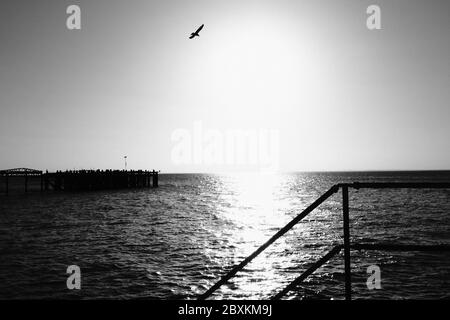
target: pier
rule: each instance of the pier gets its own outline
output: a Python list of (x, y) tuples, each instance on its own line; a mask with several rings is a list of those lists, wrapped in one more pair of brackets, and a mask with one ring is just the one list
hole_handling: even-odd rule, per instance
[(14, 168), (16, 169), (0, 170), (0, 176), (4, 182), (5, 190), (6, 195), (10, 192), (11, 179), (19, 177), (23, 178), (23, 190), (28, 193), (31, 179), (38, 180), (40, 191), (88, 191), (114, 189), (143, 188), (158, 187), (158, 171), (136, 170), (71, 170), (51, 172), (25, 168)]

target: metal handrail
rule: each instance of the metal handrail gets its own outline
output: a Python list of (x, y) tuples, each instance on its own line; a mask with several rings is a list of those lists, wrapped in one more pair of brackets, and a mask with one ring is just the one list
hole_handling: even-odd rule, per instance
[(427, 245), (419, 245), (397, 244), (386, 244), (382, 243), (368, 244), (360, 244), (356, 243), (356, 244), (351, 245), (351, 249), (356, 250), (368, 250), (391, 251), (416, 251), (433, 252), (440, 251), (438, 252), (446, 251), (450, 251), (450, 245), (445, 244)]
[(200, 295), (198, 299), (202, 300), (207, 298), (215, 291), (219, 288), (237, 273), (241, 270), (251, 261), (269, 246), (288, 231), (305, 217), (322, 203), (339, 190), (338, 185), (333, 186), (326, 192), (286, 225), (281, 229), (266, 242), (262, 245), (250, 255), (239, 264), (234, 267), (225, 275), (209, 289), (204, 293)]
[[(358, 243), (350, 245), (350, 248), (354, 250), (368, 250), (391, 251), (412, 251), (435, 252), (450, 251), (450, 245), (443, 244), (431, 245), (419, 245), (397, 244), (387, 244), (381, 243), (363, 244)], [(294, 289), (310, 275), (330, 260), (336, 255), (339, 254), (344, 247), (343, 245), (338, 245), (321, 258), (294, 280), (287, 286), (281, 291), (272, 297), (271, 300), (277, 300), (281, 298), (289, 292)]]
[(450, 188), (450, 182), (370, 182), (368, 183), (355, 182), (351, 183), (341, 183), (336, 186), (340, 187), (344, 187), (346, 186), (350, 188), (359, 189), (399, 189), (403, 188), (410, 189), (443, 189)]
[(355, 182), (351, 183), (342, 183), (334, 185), (326, 192), (297, 216), (281, 229), (273, 236), (239, 264), (234, 267), (208, 290), (197, 298), (201, 300), (208, 298), (214, 292), (241, 270), (251, 261), (269, 246), (293, 227), (328, 198), (342, 188), (343, 204), (343, 220), (344, 244), (336, 246), (329, 252), (315, 263), (278, 294), (271, 299), (278, 299), (294, 288), (307, 277), (337, 254), (344, 248), (345, 288), (345, 296), (346, 300), (351, 300), (351, 282), (350, 249), (361, 250), (411, 251), (440, 251), (438, 250), (450, 251), (450, 246), (444, 245), (404, 245), (382, 244), (351, 244), (350, 239), (349, 216), (349, 188), (357, 189), (392, 189), (399, 188), (422, 189), (435, 189), (433, 188), (445, 189), (450, 188), (450, 183), (422, 182), (384, 182), (366, 183)]
[(343, 245), (340, 245), (336, 246), (325, 255), (317, 261), (297, 278), (293, 281), (281, 291), (271, 298), (271, 300), (277, 300), (279, 299), (287, 293), (292, 290), (310, 275), (323, 265), (326, 263), (343, 249)]

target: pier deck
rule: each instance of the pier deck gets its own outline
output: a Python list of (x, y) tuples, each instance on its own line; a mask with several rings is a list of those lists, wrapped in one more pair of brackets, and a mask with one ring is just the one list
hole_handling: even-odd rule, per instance
[(38, 170), (23, 168), (4, 170), (0, 171), (0, 176), (4, 181), (6, 194), (8, 194), (10, 179), (14, 177), (24, 177), (24, 192), (28, 191), (30, 177), (40, 178), (40, 191), (84, 191), (114, 189), (141, 188), (158, 187), (158, 171), (136, 170), (74, 170), (58, 171), (50, 173), (48, 171), (44, 172)]

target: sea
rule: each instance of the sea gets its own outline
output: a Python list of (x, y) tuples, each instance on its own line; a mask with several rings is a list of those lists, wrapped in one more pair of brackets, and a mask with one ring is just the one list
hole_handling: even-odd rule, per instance
[[(152, 188), (82, 192), (12, 192), (8, 195), (0, 194), (0, 299), (195, 299), (301, 212), (334, 184), (348, 182), (450, 182), (450, 171), (429, 171), (425, 172), (338, 172), (257, 174), (161, 174), (159, 188)], [(450, 189), (349, 189), (350, 238), (352, 243), (417, 244), (429, 245), (438, 244), (450, 245)], [(210, 299), (267, 299), (275, 295), (336, 245), (343, 244), (342, 193), (338, 192), (322, 204), (213, 294)], [(351, 250), (352, 294), (353, 299), (450, 299), (450, 251), (428, 252), (412, 251), (400, 252)], [(344, 262), (342, 253), (337, 255), (284, 297), (284, 299), (344, 299)], [(80, 289), (68, 289), (68, 267), (76, 265), (80, 271)], [(377, 270), (378, 287), (370, 286), (373, 267)]]

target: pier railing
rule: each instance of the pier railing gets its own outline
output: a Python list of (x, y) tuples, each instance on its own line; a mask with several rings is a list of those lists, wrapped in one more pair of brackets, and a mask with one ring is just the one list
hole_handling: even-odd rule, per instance
[(349, 188), (358, 189), (399, 189), (403, 188), (410, 189), (450, 189), (450, 183), (405, 182), (367, 183), (353, 182), (355, 183), (342, 183), (333, 186), (286, 225), (276, 233), (266, 242), (257, 249), (240, 263), (234, 267), (210, 288), (204, 293), (197, 298), (201, 300), (206, 299), (210, 296), (225, 283), (232, 278), (263, 251), (290, 230), (305, 217), (330, 197), (341, 189), (342, 193), (343, 235), (343, 244), (334, 247), (326, 254), (312, 265), (297, 278), (281, 291), (271, 298), (275, 300), (281, 298), (289, 292), (297, 287), (300, 283), (344, 249), (345, 294), (345, 300), (351, 300), (351, 250), (407, 251), (432, 251), (437, 252), (450, 251), (450, 245), (418, 245), (396, 244), (351, 244), (350, 238), (349, 197)]

